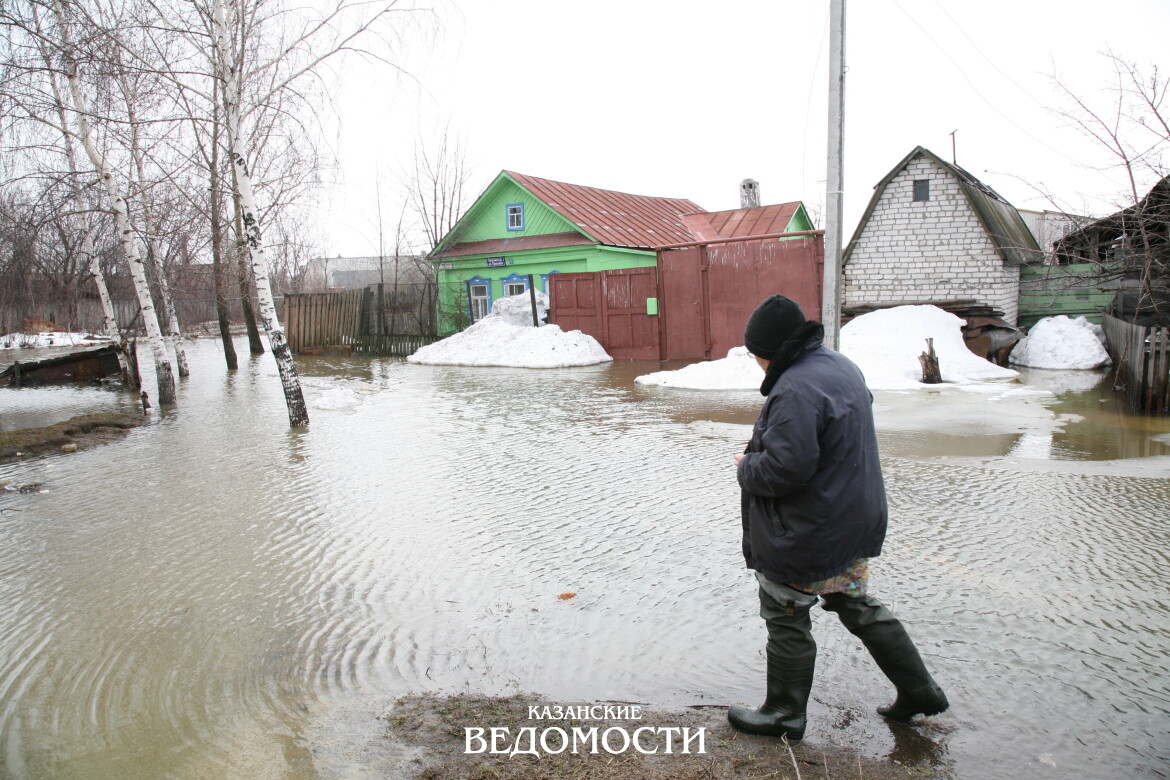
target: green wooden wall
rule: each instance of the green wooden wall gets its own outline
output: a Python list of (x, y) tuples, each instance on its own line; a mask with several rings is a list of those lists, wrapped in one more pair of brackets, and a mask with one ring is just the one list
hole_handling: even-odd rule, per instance
[(1093, 263), (1067, 265), (1021, 266), (1018, 325), (1028, 328), (1044, 317), (1062, 315), (1073, 317), (1085, 316), (1090, 322), (1101, 324), (1103, 311), (1112, 303), (1116, 290), (1116, 280), (1102, 280), (1099, 275), (1100, 267)]
[[(501, 176), (472, 208), (465, 219), (465, 227), (458, 235), (459, 243), (493, 239), (500, 239), (568, 232), (579, 232), (578, 228), (506, 176)], [(506, 206), (521, 202), (524, 206), (524, 230), (507, 230)]]
[(488, 267), (488, 260), (499, 256), (479, 255), (444, 259), (437, 265), (437, 278), (439, 298), (438, 326), (440, 336), (450, 335), (470, 324), (467, 313), (466, 282), (474, 278), (489, 280), (491, 302), (504, 295), (504, 280), (514, 274), (521, 276), (532, 274), (537, 290), (548, 293), (548, 283), (543, 277), (547, 274), (581, 272), (655, 266), (657, 257), (654, 252), (595, 245), (583, 245), (549, 249), (527, 250), (504, 255), (506, 265), (502, 267)]

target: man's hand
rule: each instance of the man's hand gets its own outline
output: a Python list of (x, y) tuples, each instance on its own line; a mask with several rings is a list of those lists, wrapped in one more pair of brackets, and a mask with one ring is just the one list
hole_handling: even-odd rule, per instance
[(734, 455), (734, 460), (737, 467), (745, 456), (745, 453), (739, 453)]

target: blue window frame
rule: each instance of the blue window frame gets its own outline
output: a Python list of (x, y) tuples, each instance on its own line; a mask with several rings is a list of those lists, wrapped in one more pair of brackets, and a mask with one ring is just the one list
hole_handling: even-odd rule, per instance
[(492, 304), (491, 293), (491, 280), (477, 275), (466, 281), (468, 301), (468, 311), (470, 318), (473, 323), (478, 321), (490, 313)]
[(506, 205), (506, 229), (509, 231), (520, 231), (524, 229), (524, 203), (513, 203)]
[(550, 275), (560, 273), (559, 271), (553, 270), (549, 272), (541, 275), (542, 283), (542, 291), (548, 295), (550, 292)]
[(528, 277), (513, 273), (501, 280), (503, 296), (506, 297), (513, 295), (522, 294), (528, 290)]

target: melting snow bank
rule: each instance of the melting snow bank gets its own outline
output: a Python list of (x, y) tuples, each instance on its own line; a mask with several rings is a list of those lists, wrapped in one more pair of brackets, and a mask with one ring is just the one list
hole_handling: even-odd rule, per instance
[(657, 372), (637, 377), (634, 382), (641, 384), (696, 389), (749, 390), (758, 391), (763, 379), (764, 375), (754, 358), (750, 356), (745, 347), (737, 347), (730, 350), (724, 359), (695, 363), (678, 370)]
[(942, 378), (945, 383), (960, 384), (1015, 379), (1019, 372), (998, 366), (972, 353), (964, 342), (961, 329), (964, 319), (931, 305), (914, 305), (877, 310), (855, 318), (843, 327), (840, 334), (840, 350), (860, 366), (870, 389), (896, 390), (935, 387), (921, 382), (922, 370), (918, 356), (927, 350), (926, 338), (932, 338)]
[[(870, 389), (897, 390), (940, 387), (921, 383), (919, 355), (926, 350), (925, 338), (933, 338), (943, 380), (952, 384), (966, 384), (1017, 378), (1018, 372), (995, 365), (970, 352), (963, 340), (961, 318), (930, 305), (919, 305), (880, 310), (857, 317), (841, 329), (840, 349), (860, 367)], [(727, 357), (719, 360), (693, 364), (677, 371), (659, 372), (637, 377), (637, 383), (695, 389), (758, 390), (763, 378), (763, 372), (742, 346), (729, 351)]]
[(1074, 320), (1064, 315), (1042, 318), (1013, 349), (1009, 359), (1011, 363), (1035, 368), (1050, 369), (1094, 369), (1109, 365), (1111, 361), (1103, 345), (1104, 333), (1101, 327), (1090, 323), (1082, 316)]
[(71, 332), (45, 332), (32, 334), (18, 333), (7, 334), (0, 336), (0, 349), (40, 348), (45, 347), (101, 344), (110, 343), (110, 339), (85, 333)]
[[(595, 339), (577, 330), (566, 332), (556, 325), (533, 326), (529, 292), (497, 300), (491, 313), (460, 333), (419, 349), (406, 360), (412, 363), (439, 365), (498, 366), (529, 368), (549, 368), (592, 365), (613, 360)], [(547, 314), (548, 300), (546, 294), (537, 292), (538, 315), (543, 319)]]

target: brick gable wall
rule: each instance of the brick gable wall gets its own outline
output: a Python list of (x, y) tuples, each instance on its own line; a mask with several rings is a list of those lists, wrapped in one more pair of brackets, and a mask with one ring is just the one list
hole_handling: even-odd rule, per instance
[[(1018, 312), (1019, 269), (1006, 265), (963, 194), (953, 174), (925, 156), (913, 159), (887, 186), (861, 234), (844, 269), (844, 306), (887, 305), (913, 302), (970, 299), (1002, 309), (1005, 320), (1015, 324)], [(930, 180), (930, 201), (913, 201), (913, 183), (917, 178)]]

